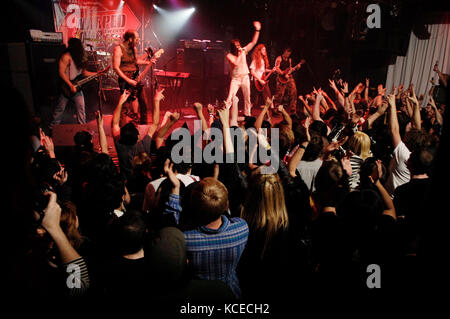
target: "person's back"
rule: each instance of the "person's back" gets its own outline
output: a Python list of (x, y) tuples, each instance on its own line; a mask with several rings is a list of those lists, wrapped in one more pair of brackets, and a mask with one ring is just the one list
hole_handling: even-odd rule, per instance
[(239, 281), (236, 272), (236, 268), (247, 242), (249, 232), (247, 223), (242, 219), (237, 217), (233, 218), (227, 216), (226, 212), (228, 208), (228, 193), (226, 187), (220, 182), (212, 178), (205, 178), (194, 186), (191, 193), (191, 202), (195, 206), (194, 219), (198, 225), (202, 225), (184, 232), (186, 243), (187, 254), (190, 266), (196, 279), (221, 280), (229, 285), (236, 297), (240, 298), (240, 290)]
[(114, 140), (115, 146), (117, 153), (121, 175), (127, 180), (133, 173), (133, 167), (132, 162), (134, 157), (143, 152), (150, 154), (151, 150), (152, 143), (152, 139), (150, 135), (146, 135), (139, 141), (139, 132), (133, 123), (129, 123), (121, 128), (120, 133), (120, 138)]
[(401, 219), (405, 227), (403, 236), (409, 247), (414, 249), (415, 241), (424, 213), (424, 204), (429, 196), (431, 188), (431, 180), (427, 174), (431, 167), (433, 159), (433, 155), (428, 150), (417, 150), (412, 152), (407, 164), (408, 168), (411, 172), (411, 181), (397, 187), (394, 192), (394, 204), (398, 215)]

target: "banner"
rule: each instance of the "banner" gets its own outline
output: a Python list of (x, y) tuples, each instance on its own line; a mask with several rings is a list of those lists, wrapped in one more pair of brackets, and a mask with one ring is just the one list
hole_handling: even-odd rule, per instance
[(106, 50), (119, 43), (124, 32), (129, 29), (139, 30), (141, 23), (127, 4), (122, 1), (109, 1), (118, 5), (112, 10), (111, 6), (107, 7), (98, 1), (86, 0), (55, 0), (53, 3), (53, 11), (55, 31), (63, 33), (64, 44), (68, 42), (68, 38), (75, 37), (82, 39), (83, 43), (91, 45), (95, 49), (102, 49)]

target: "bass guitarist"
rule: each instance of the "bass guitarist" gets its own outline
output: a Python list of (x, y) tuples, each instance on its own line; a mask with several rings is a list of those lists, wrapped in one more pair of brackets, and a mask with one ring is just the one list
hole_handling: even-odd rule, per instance
[[(137, 57), (137, 46), (139, 42), (139, 35), (137, 31), (133, 30), (128, 30), (124, 33), (123, 42), (115, 47), (113, 53), (113, 68), (119, 77), (119, 86), (121, 89), (121, 94), (123, 93), (123, 89), (127, 86), (136, 88), (138, 86), (138, 82), (133, 77), (139, 69), (139, 65), (147, 65), (152, 63), (146, 59), (148, 55), (147, 53)], [(121, 116), (121, 125), (122, 127), (125, 123), (126, 114), (131, 118), (134, 123), (147, 124), (147, 104), (146, 91), (141, 88), (136, 91), (136, 98), (130, 98), (124, 106)]]
[(76, 87), (72, 82), (76, 78), (81, 75), (86, 76), (91, 76), (97, 74), (86, 70), (87, 54), (80, 39), (76, 38), (70, 38), (68, 41), (68, 45), (60, 57), (58, 63), (58, 73), (63, 85), (67, 86), (70, 90), (71, 96), (62, 92), (59, 97), (55, 108), (52, 115), (52, 120), (49, 126), (50, 130), (52, 130), (54, 126), (61, 123), (67, 103), (71, 100), (75, 103), (77, 122), (80, 124), (86, 124), (85, 102), (83, 92)]
[(303, 59), (299, 64), (292, 68), (292, 62), (290, 57), (293, 49), (287, 48), (283, 51), (282, 55), (277, 57), (275, 61), (275, 66), (277, 74), (277, 84), (275, 98), (275, 104), (277, 105), (281, 104), (285, 94), (287, 94), (288, 102), (290, 113), (296, 113), (297, 95), (297, 90), (295, 81), (291, 74), (293, 72), (299, 69), (304, 61)]

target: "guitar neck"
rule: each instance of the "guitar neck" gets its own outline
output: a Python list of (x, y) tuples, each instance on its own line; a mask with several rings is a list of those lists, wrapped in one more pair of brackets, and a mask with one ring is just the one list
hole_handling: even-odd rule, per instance
[(82, 85), (94, 79), (100, 75), (98, 73), (94, 75), (92, 75), (81, 80), (76, 83), (77, 87), (78, 86)]
[(148, 64), (145, 68), (144, 71), (140, 73), (136, 79), (137, 82), (140, 82), (142, 79), (147, 73), (153, 65), (153, 63)]

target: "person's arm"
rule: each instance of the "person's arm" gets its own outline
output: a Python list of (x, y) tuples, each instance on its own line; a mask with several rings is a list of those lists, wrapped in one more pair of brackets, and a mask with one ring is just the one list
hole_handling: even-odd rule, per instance
[(325, 91), (322, 91), (322, 93), (326, 100), (327, 108), (329, 103), (333, 109), (338, 110), (336, 105), (333, 101), (328, 95)]
[(380, 181), (379, 177), (382, 175), (382, 164), (381, 160), (377, 160), (376, 162), (377, 166), (377, 173), (378, 177), (375, 182), (371, 175), (369, 177), (372, 182), (377, 188), (385, 204), (386, 208), (383, 212), (384, 215), (388, 215), (391, 216), (395, 221), (396, 219), (396, 212), (395, 207), (393, 201), (391, 197)]
[(239, 59), (241, 55), (239, 53), (238, 56), (234, 56), (233, 54), (229, 53), (226, 56), (226, 57), (230, 64), (235, 65), (233, 66), (237, 66), (240, 60), (237, 59)]
[[(65, 284), (69, 290), (69, 295), (74, 296), (79, 296), (84, 294), (90, 286), (90, 281), (88, 269), (84, 259), (79, 254), (71, 244), (65, 233), (63, 231), (60, 225), (61, 208), (56, 201), (57, 197), (55, 193), (49, 192), (43, 195), (49, 196), (49, 201), (44, 211), (44, 216), (42, 220), (41, 225), (48, 233), (57, 247), (59, 254), (62, 267), (67, 275)], [(77, 273), (80, 276), (76, 276)]]
[(368, 103), (369, 97), (369, 88), (370, 82), (369, 78), (366, 78), (365, 83), (364, 98), (366, 102), (367, 103)]
[(390, 93), (387, 97), (387, 98), (389, 105), (389, 128), (392, 140), (393, 146), (395, 148), (399, 145), (402, 140), (401, 139), (398, 120), (397, 113), (397, 111), (395, 101), (395, 95)]
[(119, 77), (126, 81), (129, 85), (134, 86), (138, 85), (136, 81), (128, 77), (120, 68), (121, 59), (122, 55), (122, 50), (119, 45), (114, 48), (113, 55), (113, 67), (114, 71), (118, 74)]
[(247, 44), (244, 48), (247, 53), (250, 52), (257, 43), (258, 41), (261, 28), (261, 23), (258, 21), (254, 21), (253, 24), (255, 31), (251, 42)]
[(434, 66), (433, 71), (434, 71), (438, 74), (439, 78), (446, 88), (447, 86), (447, 75), (443, 74), (439, 69), (437, 63)]
[(368, 129), (372, 128), (373, 123), (381, 116), (384, 114), (388, 107), (388, 103), (386, 102), (382, 104), (375, 113), (371, 114), (367, 119), (367, 127)]
[(42, 147), (47, 151), (50, 158), (56, 158), (55, 152), (54, 149), (54, 144), (52, 138), (46, 135), (43, 130), (40, 130), (40, 142)]
[(312, 115), (312, 111), (307, 102), (301, 94), (299, 97), (299, 98), (302, 102), (304, 106), (304, 114), (309, 117), (313, 116)]
[(230, 127), (237, 126), (238, 126), (238, 107), (239, 99), (236, 94), (233, 98), (231, 110), (230, 121)]
[(49, 200), (47, 206), (44, 211), (44, 216), (40, 225), (47, 231), (54, 241), (57, 247), (61, 259), (61, 263), (66, 264), (71, 262), (81, 257), (78, 253), (70, 243), (67, 237), (60, 227), (61, 208), (57, 202), (57, 195), (52, 192), (48, 192), (43, 195), (49, 196)]
[(124, 91), (121, 96), (120, 95), (119, 101), (113, 113), (113, 117), (111, 123), (111, 130), (113, 138), (117, 140), (118, 139), (120, 138), (120, 125), (119, 127), (121, 113), (123, 104), (125, 103), (130, 95), (130, 91), (125, 90)]
[(149, 127), (148, 131), (148, 135), (153, 138), (153, 137), (155, 133), (158, 128), (160, 120), (160, 103), (164, 98), (163, 91), (164, 93), (164, 88), (156, 91), (154, 97), (154, 103), (152, 117), (152, 122)]
[(418, 101), (417, 98), (413, 97), (407, 97), (407, 99), (409, 99), (413, 105), (412, 118), (412, 126), (417, 129), (420, 130), (421, 128), (421, 123), (420, 106)]
[(176, 176), (173, 170), (173, 163), (171, 163), (170, 159), (166, 159), (164, 166), (164, 171), (167, 177), (170, 181), (172, 185), (171, 194), (170, 192), (168, 200), (165, 204), (165, 208), (163, 214), (168, 214), (173, 215), (176, 224), (179, 224), (180, 215), (182, 208), (180, 202), (180, 180)]
[(284, 120), (286, 121), (289, 128), (292, 129), (292, 119), (289, 114), (284, 108), (283, 105), (280, 104), (278, 107), (278, 111), (281, 112), (282, 115)]
[(234, 152), (234, 148), (232, 140), (230, 130), (229, 111), (230, 110), (225, 107), (217, 111), (218, 113), (219, 118), (222, 125), (224, 150), (227, 157), (233, 154)]
[(202, 130), (203, 132), (207, 132), (209, 128), (208, 124), (204, 116), (203, 111), (203, 107), (201, 103), (197, 102), (195, 102), (194, 105), (194, 110), (196, 113), (198, 117), (201, 122)]
[(433, 109), (435, 114), (436, 120), (442, 127), (443, 124), (443, 117), (439, 110), (437, 108), (434, 100), (432, 96), (430, 96), (430, 103)]
[(330, 88), (334, 91), (338, 102), (343, 108), (344, 106), (344, 102), (345, 104), (344, 97), (340, 91), (338, 89), (334, 80), (329, 79)]
[(295, 178), (297, 168), (301, 160), (308, 145), (310, 140), (309, 127), (311, 120), (311, 118), (307, 118), (305, 121), (306, 136), (306, 140), (301, 143), (290, 160), (288, 164), (288, 170), (291, 177)]
[(255, 123), (254, 125), (257, 132), (259, 132), (259, 131), (262, 126), (263, 121), (266, 113), (267, 113), (269, 108), (273, 103), (273, 96), (272, 98), (268, 98), (266, 99), (264, 107), (256, 119)]
[(96, 111), (95, 113), (96, 117), (97, 125), (99, 136), (99, 140), (100, 148), (102, 153), (109, 154), (107, 140), (103, 125), (103, 116), (101, 112), (100, 111)]
[(283, 72), (280, 68), (281, 62), (281, 58), (282, 60), (281, 56), (278, 56), (275, 61), (275, 66), (274, 66), (277, 73), (279, 74), (283, 74)]
[(156, 149), (159, 149), (162, 145), (164, 141), (164, 137), (173, 125), (177, 122), (180, 117), (180, 113), (176, 112), (175, 112), (169, 116), (169, 120), (155, 133), (155, 137)]
[(406, 95), (405, 100), (405, 104), (406, 112), (409, 118), (412, 118), (413, 116), (413, 107), (411, 106), (411, 102), (408, 95)]
[(322, 94), (318, 94), (316, 97), (316, 99), (312, 109), (312, 119), (315, 121), (319, 121), (323, 122), (323, 121), (320, 115), (320, 105), (322, 98), (323, 100), (323, 96)]

